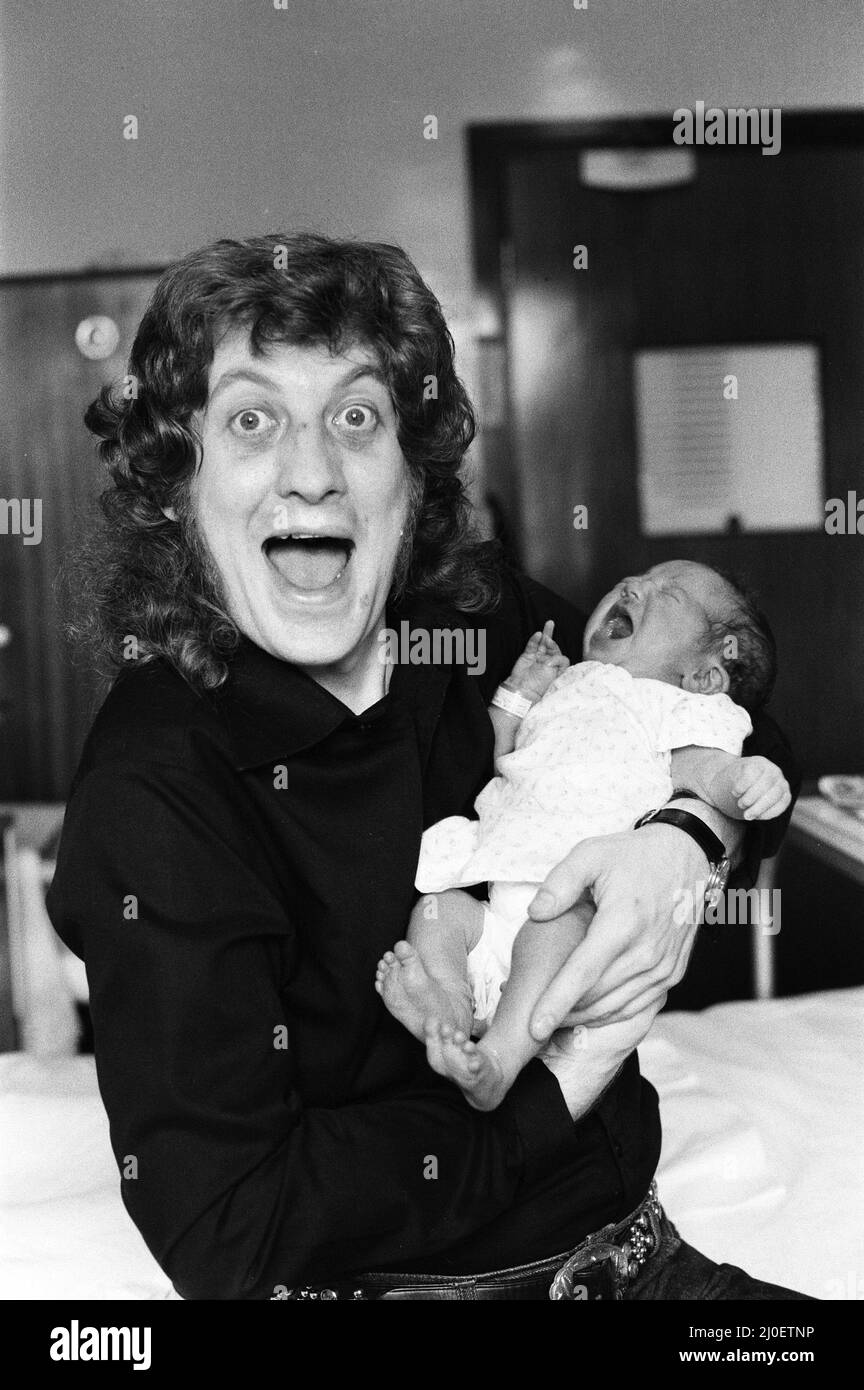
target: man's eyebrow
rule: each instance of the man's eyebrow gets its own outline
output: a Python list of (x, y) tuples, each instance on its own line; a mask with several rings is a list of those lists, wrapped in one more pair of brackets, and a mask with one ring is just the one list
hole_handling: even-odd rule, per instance
[(211, 400), (219, 393), (234, 384), (240, 382), (256, 384), (272, 390), (278, 390), (278, 383), (271, 377), (252, 368), (243, 368), (226, 372), (221, 375), (209, 394)]
[[(223, 373), (208, 395), (210, 400), (232, 385), (239, 383), (249, 383), (279, 391), (279, 383), (272, 377), (253, 368), (239, 368)], [(337, 383), (334, 390), (339, 391), (344, 390), (358, 380), (368, 376), (387, 388), (388, 383), (383, 371), (374, 361), (358, 366), (345, 378)]]
[(388, 384), (385, 374), (379, 365), (374, 362), (370, 362), (359, 366), (346, 378), (338, 384), (336, 390), (344, 390), (356, 381), (365, 377), (370, 377), (387, 388)]

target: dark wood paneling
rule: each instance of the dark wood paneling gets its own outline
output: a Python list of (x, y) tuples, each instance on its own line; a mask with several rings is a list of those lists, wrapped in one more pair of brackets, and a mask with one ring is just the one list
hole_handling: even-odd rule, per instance
[[(0, 535), (0, 621), (12, 629), (12, 642), (0, 655), (0, 696), (7, 714), (0, 728), (0, 798), (11, 800), (64, 800), (94, 709), (98, 688), (87, 669), (73, 662), (64, 638), (57, 577), (62, 563), (87, 527), (102, 481), (102, 473), (82, 413), (104, 382), (122, 377), (132, 337), (156, 278), (155, 274), (79, 276), (0, 282), (0, 407), (4, 426), (0, 435), (0, 497), (42, 498), (42, 542), (26, 547), (19, 536)], [(91, 314), (107, 314), (118, 324), (121, 337), (116, 353), (104, 361), (90, 361), (80, 354), (73, 338), (79, 321)]]

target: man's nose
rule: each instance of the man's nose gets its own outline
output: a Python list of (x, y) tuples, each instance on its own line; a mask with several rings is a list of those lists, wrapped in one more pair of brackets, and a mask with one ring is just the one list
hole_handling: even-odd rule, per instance
[(329, 438), (325, 430), (314, 423), (301, 423), (289, 429), (280, 445), (276, 489), (280, 496), (298, 495), (311, 502), (315, 502), (332, 493), (345, 491), (345, 479), (335, 442)]

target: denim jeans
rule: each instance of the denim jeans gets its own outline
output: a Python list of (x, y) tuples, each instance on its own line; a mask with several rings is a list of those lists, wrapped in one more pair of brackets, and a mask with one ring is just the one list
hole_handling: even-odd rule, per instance
[(664, 1214), (661, 1218), (661, 1236), (659, 1249), (624, 1295), (624, 1300), (691, 1300), (752, 1300), (760, 1301), (811, 1300), (810, 1296), (755, 1279), (736, 1266), (715, 1263), (682, 1240), (677, 1230)]

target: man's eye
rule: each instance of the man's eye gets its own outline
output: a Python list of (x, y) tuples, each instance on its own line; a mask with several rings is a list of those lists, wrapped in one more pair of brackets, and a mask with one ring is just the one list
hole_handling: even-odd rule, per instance
[(270, 432), (275, 425), (273, 418), (263, 410), (253, 408), (244, 410), (235, 415), (230, 422), (233, 431), (243, 437), (255, 439), (263, 437)]
[(364, 435), (369, 434), (374, 430), (379, 422), (379, 416), (371, 406), (355, 404), (344, 408), (334, 416), (333, 423), (340, 429), (347, 433)]

